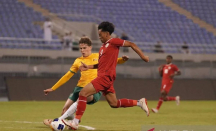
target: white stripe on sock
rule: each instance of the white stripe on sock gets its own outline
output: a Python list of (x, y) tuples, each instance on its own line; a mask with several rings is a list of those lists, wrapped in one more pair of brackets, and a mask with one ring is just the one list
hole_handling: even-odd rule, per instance
[(87, 102), (88, 101), (80, 100), (79, 101)]
[(120, 105), (119, 107), (121, 107), (121, 101), (119, 99)]

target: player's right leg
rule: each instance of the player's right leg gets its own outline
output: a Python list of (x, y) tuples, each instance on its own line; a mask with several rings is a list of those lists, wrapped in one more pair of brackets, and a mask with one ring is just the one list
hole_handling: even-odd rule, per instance
[(167, 94), (162, 96), (164, 101), (176, 101), (176, 104), (179, 105), (180, 101), (180, 97), (178, 96), (174, 97), (170, 96), (167, 96), (172, 87), (172, 84), (174, 83), (167, 83), (166, 86), (167, 87), (163, 89), (164, 93), (165, 91), (166, 93)]
[(67, 122), (69, 121), (62, 120), (63, 123), (75, 130), (79, 129), (78, 128), (79, 122), (81, 119), (85, 111), (87, 102), (87, 97), (97, 93), (97, 92), (94, 87), (92, 83), (90, 83), (87, 85), (80, 91), (79, 96), (77, 109), (75, 118), (74, 119), (72, 122)]
[[(78, 103), (76, 102), (78, 101), (74, 102), (64, 114), (60, 117), (58, 118), (61, 119), (67, 119), (65, 118), (69, 119), (67, 118), (72, 117), (73, 120), (74, 116), (74, 115), (76, 111)], [(91, 105), (97, 102), (101, 97), (101, 92), (99, 92), (93, 95), (88, 96), (87, 99), (87, 104), (90, 105)]]
[(122, 99), (118, 99), (117, 101), (116, 95), (114, 91), (110, 91), (115, 89), (112, 87), (107, 91), (109, 92), (105, 92), (105, 96), (107, 101), (112, 108), (127, 107), (139, 106), (140, 107), (146, 112), (147, 116), (149, 116), (149, 110), (147, 104), (147, 100), (144, 98), (143, 98), (138, 101), (139, 100), (124, 99), (126, 98)]
[[(76, 95), (80, 93), (79, 92), (84, 88), (80, 87), (76, 87), (74, 90), (74, 92), (70, 94), (69, 98), (68, 99), (65, 104), (64, 109), (68, 109), (64, 112), (65, 113), (58, 118), (61, 119), (67, 119), (72, 120), (74, 117), (74, 113), (76, 112), (77, 106), (77, 101), (75, 102), (72, 101), (74, 101), (78, 99), (78, 95)], [(97, 93), (93, 95), (88, 96), (87, 99), (87, 104), (90, 105), (91, 105), (97, 102), (101, 97), (102, 93), (100, 92)], [(45, 125), (49, 126), (53, 119), (45, 119), (44, 122)], [(73, 104), (68, 108), (69, 103), (70, 105), (71, 103), (71, 101)]]
[(165, 102), (166, 100), (167, 92), (165, 90), (161, 90), (161, 94), (156, 108), (152, 108), (151, 110), (153, 111), (151, 112), (158, 113), (159, 110), (164, 100)]
[(169, 86), (163, 85), (161, 86), (164, 88), (161, 88), (161, 94), (160, 98), (158, 102), (158, 104), (156, 108), (152, 108), (151, 110), (153, 111), (151, 112), (158, 113), (159, 110), (164, 100), (165, 101), (176, 101), (176, 104), (179, 105), (180, 101), (180, 97), (179, 96), (173, 97), (167, 96), (169, 92), (172, 87), (172, 84), (166, 84)]

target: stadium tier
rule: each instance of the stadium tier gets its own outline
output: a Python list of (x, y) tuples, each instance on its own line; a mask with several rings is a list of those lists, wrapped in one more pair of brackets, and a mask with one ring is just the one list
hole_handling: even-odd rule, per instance
[[(136, 41), (154, 42), (161, 41), (164, 43), (182, 43), (185, 41), (189, 44), (213, 44), (216, 40), (213, 34), (208, 32), (204, 29), (195, 24), (184, 16), (179, 14), (178, 12), (172, 10), (156, 0), (121, 0), (117, 1), (113, 0), (94, 0), (88, 1), (84, 0), (74, 1), (64, 1), (64, 2), (56, 0), (34, 0), (34, 2), (49, 10), (54, 13), (59, 14), (78, 14), (80, 17), (64, 16), (61, 17), (67, 20), (74, 21), (98, 22), (98, 18), (104, 20), (112, 21), (115, 25), (117, 27), (123, 30), (128, 34), (134, 37)], [(197, 53), (202, 52), (202, 49), (199, 49), (199, 47), (194, 47), (193, 53)], [(174, 51), (168, 53), (176, 53), (180, 51), (175, 48), (167, 47)], [(207, 48), (207, 53), (213, 53), (213, 50)], [(196, 2), (191, 0), (186, 2), (192, 4)], [(203, 3), (201, 0), (197, 2)], [(91, 17), (84, 17), (86, 16), (93, 16)], [(197, 6), (192, 6), (195, 8)], [(206, 15), (210, 17), (210, 15)], [(118, 34), (119, 36), (122, 34)]]
[[(43, 21), (46, 19), (39, 13), (34, 11), (32, 8), (26, 7), (24, 3), (21, 3), (16, 0), (1, 0), (0, 3), (0, 13), (1, 17), (0, 24), (0, 37), (4, 37), (23, 38), (43, 38), (43, 30), (38, 26), (33, 24), (33, 22), (38, 21)], [(0, 43), (4, 45), (2, 45), (3, 47), (6, 46), (7, 48), (7, 44), (14, 43), (22, 44), (24, 43), (28, 43), (28, 41), (23, 41), (5, 40), (0, 40)], [(8, 46), (10, 48), (19, 48), (19, 46), (16, 47)], [(56, 38), (57, 40), (57, 36), (53, 36), (54, 40)], [(41, 44), (43, 42), (35, 42)], [(34, 43), (34, 42), (30, 42), (32, 43), (30, 44)]]
[[(115, 0), (90, 0), (92, 1), (81, 0), (77, 1), (73, 0), (68, 1), (50, 0), (33, 0), (33, 2), (37, 4), (64, 19), (70, 21), (90, 22), (99, 23), (102, 21), (109, 21), (113, 22), (115, 26), (133, 38), (133, 41), (140, 42), (139, 46), (146, 52), (153, 52), (154, 46), (159, 40), (162, 44), (164, 52), (169, 53), (181, 53), (180, 46), (185, 42), (187, 43), (190, 49), (191, 53), (202, 53), (215, 54), (216, 52), (212, 46), (216, 41), (216, 37), (211, 33), (206, 31), (206, 29), (201, 28), (183, 15), (182, 15), (161, 3), (156, 0)], [(0, 22), (0, 37), (36, 38), (43, 38), (43, 32), (40, 27), (32, 24), (35, 21), (44, 21), (44, 17), (39, 13), (21, 3), (20, 3), (15, 0), (2, 0), (0, 10), (3, 19)], [(212, 9), (215, 3), (213, 0), (209, 0), (203, 4), (202, 0), (195, 1), (191, 0), (185, 1), (172, 0), (184, 8), (190, 11), (195, 15), (208, 22), (214, 24), (214, 12)], [(0, 43), (25, 43), (25, 41), (8, 41), (0, 40)], [(115, 33), (120, 37), (122, 32), (117, 30)], [(205, 49), (203, 46), (195, 46), (198, 45), (205, 45)], [(17, 48), (15, 47), (7, 46), (10, 48)], [(42, 42), (33, 42), (37, 44)], [(209, 5), (209, 9), (205, 10)], [(209, 22), (211, 18), (212, 22)], [(52, 37), (56, 39), (56, 36)], [(36, 46), (35, 48), (40, 48)]]
[(216, 17), (215, 19), (216, 11), (215, 9), (216, 5), (216, 1), (214, 0), (205, 0), (207, 1), (201, 0), (171, 0), (183, 8), (189, 11), (194, 15), (198, 17), (203, 20), (212, 25), (214, 25), (215, 28), (216, 26)]

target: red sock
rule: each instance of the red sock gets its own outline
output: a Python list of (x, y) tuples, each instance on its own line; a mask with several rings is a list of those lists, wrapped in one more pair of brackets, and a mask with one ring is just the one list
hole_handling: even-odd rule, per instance
[(176, 99), (176, 97), (171, 97), (167, 96), (167, 101), (175, 101)]
[(159, 110), (163, 102), (163, 99), (161, 97), (158, 102), (158, 104), (156, 108), (158, 110)]
[(119, 99), (117, 104), (117, 108), (122, 107), (130, 107), (137, 106), (137, 100), (125, 99), (126, 98), (122, 99)]
[(75, 118), (80, 120), (85, 111), (86, 107), (87, 99), (87, 97), (81, 96), (79, 96), (78, 103), (77, 107), (76, 116)]

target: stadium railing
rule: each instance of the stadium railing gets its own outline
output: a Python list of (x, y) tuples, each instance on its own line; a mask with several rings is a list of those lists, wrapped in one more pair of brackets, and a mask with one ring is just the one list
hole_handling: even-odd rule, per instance
[[(56, 76), (60, 77), (66, 72), (67, 72), (70, 67), (73, 63), (76, 58), (81, 56), (79, 51), (52, 50), (36, 50), (28, 49), (30, 50), (22, 49), (17, 50), (11, 49), (0, 49), (0, 73), (6, 73), (13, 74), (17, 72), (25, 73), (27, 77), (28, 76), (39, 76), (37, 77), (46, 76)], [(124, 78), (159, 78), (158, 71), (158, 66), (167, 62), (165, 60), (167, 53), (145, 53), (150, 56), (150, 62), (148, 63), (143, 62), (136, 53), (134, 53), (131, 48), (128, 52), (120, 52), (119, 56), (126, 55), (130, 56), (130, 60), (124, 64), (118, 65), (117, 68), (117, 75)], [(212, 78), (212, 79), (216, 77), (216, 59), (215, 55), (209, 54), (171, 54), (174, 58), (173, 63), (177, 65), (180, 69), (182, 71), (182, 75), (177, 78)], [(92, 51), (97, 53), (98, 51)]]
[[(88, 18), (92, 20), (91, 22), (97, 23), (98, 24), (104, 21), (104, 20), (98, 17), (90, 15), (76, 14), (62, 14), (58, 13), (55, 15), (66, 18), (67, 19), (71, 17), (71, 18), (75, 18), (79, 19), (84, 18)], [(125, 33), (122, 29), (115, 27), (115, 33), (116, 31), (118, 35), (122, 35), (120, 34)], [(126, 35), (130, 38), (130, 40), (134, 41), (135, 39), (134, 37), (129, 34)], [(70, 24), (68, 25), (66, 22), (64, 26), (64, 27), (69, 26), (74, 26)], [(77, 30), (78, 32), (81, 30), (79, 30), (74, 27), (73, 28)], [(85, 32), (81, 32), (84, 34), (85, 34)]]
[[(60, 50), (64, 49), (63, 45), (61, 40), (57, 39), (53, 39), (53, 40), (49, 42), (44, 40), (45, 39), (33, 38), (22, 38), (4, 37), (0, 37), (0, 48), (12, 48), (17, 49), (15, 48), (28, 49), (36, 49), (55, 50)], [(216, 45), (214, 44), (201, 44), (195, 43), (197, 44), (188, 44), (190, 54), (216, 54)], [(161, 43), (162, 49), (164, 53), (183, 53), (182, 49), (182, 45), (184, 44), (178, 43)], [(145, 52), (150, 53), (154, 52), (156, 43), (150, 42), (134, 42)], [(100, 49), (101, 43), (100, 41), (96, 41), (94, 40), (92, 41), (93, 45), (93, 51), (97, 51)], [(76, 51), (78, 51), (78, 40), (75, 40), (73, 43), (72, 47), (76, 48)], [(121, 48), (120, 52), (126, 52), (130, 50), (124, 50), (124, 48)]]

